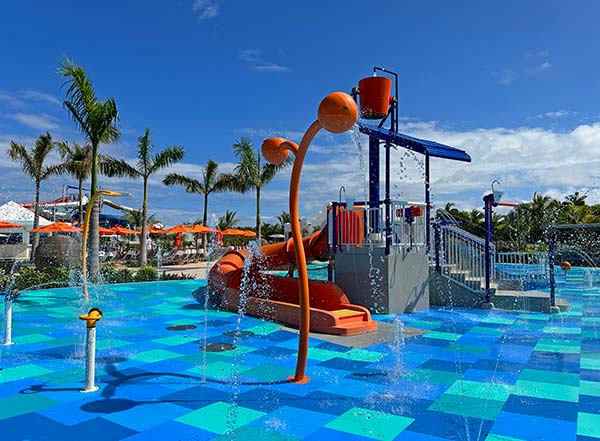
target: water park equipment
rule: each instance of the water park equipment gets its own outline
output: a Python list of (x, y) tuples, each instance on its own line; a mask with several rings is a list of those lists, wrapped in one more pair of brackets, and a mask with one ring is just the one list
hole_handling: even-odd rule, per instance
[(13, 293), (9, 291), (3, 291), (5, 292), (0, 292), (0, 296), (4, 296), (4, 332), (2, 346), (6, 346), (14, 344), (12, 340), (12, 303)]
[[(398, 132), (398, 77), (396, 73), (381, 67), (374, 66), (372, 76), (361, 79), (352, 94), (360, 104), (360, 112), (362, 119), (357, 122), (360, 132), (369, 136), (369, 192), (367, 201), (354, 201), (353, 208), (344, 202), (332, 203), (329, 219), (330, 245), (335, 261), (335, 281), (344, 290), (351, 302), (366, 306), (374, 313), (400, 313), (427, 309), (429, 305), (428, 285), (429, 273), (427, 253), (430, 247), (430, 157), (468, 162), (472, 159), (462, 150), (431, 141), (415, 138)], [(414, 203), (392, 200), (390, 193), (391, 171), (391, 148), (403, 148), (423, 155), (425, 159), (425, 203)], [(385, 148), (384, 199), (380, 198), (380, 150)], [(389, 119), (389, 128), (382, 127)], [(395, 95), (391, 96), (392, 85)]]
[[(262, 145), (262, 154), (269, 163), (278, 164), (284, 161), (291, 151), (295, 157), (291, 175), (289, 199), (290, 222), (292, 233), (292, 242), (277, 245), (289, 249), (293, 243), (295, 263), (298, 270), (298, 278), (291, 283), (282, 281), (276, 282), (274, 291), (271, 295), (271, 299), (278, 299), (297, 283), (298, 292), (287, 298), (268, 316), (276, 320), (288, 319), (298, 323), (300, 334), (295, 376), (288, 378), (295, 383), (303, 383), (310, 380), (305, 375), (308, 352), (308, 340), (313, 313), (318, 324), (321, 319), (327, 323), (326, 328), (342, 334), (349, 334), (358, 328), (362, 332), (376, 329), (376, 324), (371, 321), (368, 311), (350, 304), (342, 292), (336, 289), (334, 284), (327, 282), (322, 284), (309, 283), (306, 262), (306, 248), (311, 249), (310, 244), (312, 237), (314, 249), (319, 240), (314, 235), (307, 239), (307, 248), (302, 240), (298, 204), (298, 198), (301, 172), (305, 157), (311, 142), (322, 127), (333, 133), (341, 133), (350, 129), (356, 121), (358, 113), (356, 104), (349, 95), (341, 92), (335, 92), (322, 99), (318, 109), (318, 118), (309, 127), (305, 133), (299, 146), (292, 142), (279, 138), (269, 138)], [(209, 273), (209, 282), (215, 287), (215, 281), (223, 274), (233, 273), (229, 279), (230, 283), (236, 283), (232, 276), (241, 277), (240, 268), (231, 272), (228, 268), (239, 266), (239, 262), (228, 262), (235, 258), (229, 253), (215, 266), (216, 270)], [(287, 263), (290, 258), (288, 253), (275, 252), (262, 248), (266, 255), (286, 256), (282, 260)], [(315, 302), (317, 307), (330, 308), (319, 311), (311, 309), (311, 299)], [(228, 291), (217, 285), (215, 289), (227, 295)], [(289, 298), (297, 307), (284, 304)], [(233, 298), (240, 298), (239, 290), (233, 293)], [(288, 311), (293, 313), (288, 317)]]
[(85, 387), (80, 391), (85, 393), (97, 391), (99, 387), (95, 385), (95, 363), (96, 341), (96, 322), (102, 319), (103, 315), (101, 310), (98, 308), (91, 308), (87, 314), (80, 315), (78, 319), (86, 321), (86, 355), (85, 378)]
[[(210, 288), (221, 295), (221, 306), (228, 310), (237, 311), (240, 305), (240, 294), (242, 279), (244, 272), (247, 279), (245, 283), (256, 288), (246, 294), (245, 309), (246, 314), (273, 319), (296, 326), (300, 324), (299, 311), (300, 313), (298, 280), (294, 278), (264, 274), (259, 271), (274, 268), (286, 268), (291, 264), (296, 265), (296, 253), (293, 238), (285, 242), (261, 246), (259, 262), (249, 269), (245, 268), (249, 253), (246, 249), (229, 251), (210, 269), (208, 280)], [(376, 330), (376, 323), (371, 320), (369, 310), (363, 307), (351, 304), (344, 292), (334, 283), (322, 281), (308, 280), (310, 296), (310, 330), (314, 332), (343, 335), (350, 335)], [(327, 250), (327, 231), (323, 230), (301, 240), (306, 258), (326, 261), (329, 257)]]

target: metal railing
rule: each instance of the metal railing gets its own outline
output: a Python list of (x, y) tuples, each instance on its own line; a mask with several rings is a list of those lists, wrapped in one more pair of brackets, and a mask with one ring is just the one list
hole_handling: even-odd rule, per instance
[[(457, 227), (448, 225), (439, 225), (439, 245), (441, 249), (439, 253), (441, 264), (445, 264), (448, 267), (441, 273), (460, 284), (474, 291), (482, 291), (481, 284), (485, 276), (485, 243), (484, 239), (480, 238)], [(491, 244), (490, 251), (493, 257), (496, 253), (495, 246)], [(492, 280), (495, 276), (494, 269), (492, 265)]]
[(404, 201), (390, 201), (389, 234), (386, 234), (386, 206), (384, 202), (380, 202), (377, 206), (373, 206), (368, 203), (356, 202), (352, 207), (348, 207), (346, 203), (333, 203), (328, 210), (328, 239), (330, 247), (334, 252), (347, 250), (351, 248), (372, 247), (386, 247), (387, 240), (392, 247), (409, 249), (426, 245), (426, 221), (424, 215), (406, 217), (406, 208), (422, 206), (418, 203), (411, 203)]
[(496, 275), (496, 280), (525, 280), (534, 278), (545, 279), (549, 279), (549, 261), (547, 252), (498, 252), (495, 259)]

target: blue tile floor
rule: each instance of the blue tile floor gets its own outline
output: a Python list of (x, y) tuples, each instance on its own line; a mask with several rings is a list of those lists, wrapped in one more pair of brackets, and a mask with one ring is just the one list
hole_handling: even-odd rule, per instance
[[(600, 285), (595, 284), (578, 269), (574, 269), (559, 280), (559, 294), (571, 302), (571, 311), (555, 315), (536, 313), (437, 308), (409, 315), (375, 317), (396, 327), (395, 337), (366, 348), (354, 348), (311, 338), (307, 373), (312, 381), (300, 386), (283, 381), (294, 372), (298, 336), (271, 322), (203, 308), (191, 293), (205, 285), (204, 280), (104, 286), (94, 289), (90, 303), (82, 302), (78, 288), (58, 289), (23, 293), (14, 306), (13, 346), (0, 347), (0, 440), (192, 440), (410, 440), (437, 441), (600, 440)], [(76, 318), (92, 306), (102, 308), (106, 316), (97, 325), (97, 393), (80, 394), (84, 379), (84, 323)], [(404, 338), (403, 325), (425, 330), (425, 334)], [(226, 342), (236, 349), (219, 352), (203, 351), (202, 347), (221, 348)]]

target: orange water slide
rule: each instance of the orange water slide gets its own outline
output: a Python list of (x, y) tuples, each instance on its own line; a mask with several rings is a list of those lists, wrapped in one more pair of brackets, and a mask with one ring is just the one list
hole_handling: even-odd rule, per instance
[[(249, 253), (245, 250), (233, 250), (226, 253), (211, 269), (208, 276), (208, 284), (210, 289), (221, 295), (221, 307), (231, 311), (237, 311), (243, 301), (245, 314), (261, 317), (295, 326), (299, 325), (300, 316), (298, 279), (291, 277), (275, 276), (262, 272), (257, 268), (266, 269), (286, 268), (295, 262), (294, 241), (291, 239), (286, 242), (261, 246), (260, 263), (252, 262), (249, 269), (244, 267)], [(352, 304), (339, 286), (331, 282), (325, 281), (309, 280), (310, 300), (310, 331), (338, 335), (353, 335), (377, 330), (377, 323), (373, 321), (367, 308)], [(327, 260), (327, 228), (303, 239), (302, 243), (307, 259)], [(243, 283), (245, 295), (240, 294)]]

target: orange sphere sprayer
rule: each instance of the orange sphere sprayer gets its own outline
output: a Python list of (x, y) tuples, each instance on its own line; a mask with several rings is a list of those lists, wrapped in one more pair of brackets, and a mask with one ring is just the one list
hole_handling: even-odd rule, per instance
[(563, 261), (560, 265), (561, 269), (565, 272), (565, 276), (570, 269), (571, 269), (571, 265), (570, 262), (566, 261)]
[(333, 92), (323, 99), (318, 108), (318, 119), (311, 124), (304, 135), (299, 146), (292, 142), (279, 138), (270, 138), (264, 141), (262, 147), (262, 154), (269, 163), (278, 164), (284, 161), (291, 151), (295, 156), (291, 177), (289, 199), (290, 222), (292, 231), (298, 275), (300, 315), (299, 330), (300, 331), (298, 353), (295, 375), (288, 379), (296, 383), (305, 383), (311, 380), (305, 374), (308, 355), (308, 347), (310, 324), (310, 305), (308, 275), (304, 248), (302, 244), (302, 234), (299, 219), (298, 199), (301, 171), (306, 154), (311, 142), (321, 128), (325, 129), (333, 133), (340, 133), (350, 130), (357, 120), (358, 114), (357, 105), (350, 95), (342, 92)]

